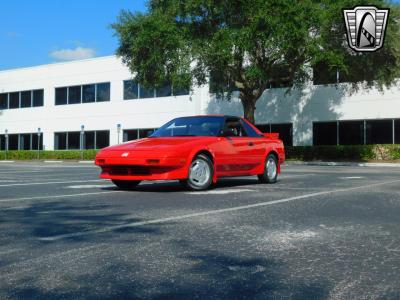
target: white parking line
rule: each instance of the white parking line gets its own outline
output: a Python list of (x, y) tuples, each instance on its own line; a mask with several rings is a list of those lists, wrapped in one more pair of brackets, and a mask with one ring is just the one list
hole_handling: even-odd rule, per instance
[[(84, 173), (82, 172), (78, 174), (74, 173), (58, 173), (57, 175), (53, 174), (50, 172), (43, 173), (41, 174), (36, 174), (32, 175), (28, 174), (18, 174), (7, 176), (8, 179), (30, 179), (30, 180), (39, 178), (44, 179), (51, 177), (51, 178), (58, 177), (67, 180), (69, 179), (66, 177), (71, 177), (75, 178), (83, 176), (89, 176), (97, 178), (98, 172), (92, 173), (94, 172), (88, 173)], [(3, 174), (3, 178), (7, 178), (4, 176)]]
[(248, 189), (221, 189), (219, 190), (198, 191), (188, 192), (185, 194), (198, 195), (218, 195), (234, 193), (248, 192), (252, 192), (254, 190)]
[(108, 185), (108, 184), (106, 185), (102, 184), (104, 185), (97, 184), (99, 185), (92, 184), (94, 185), (74, 185), (65, 187), (65, 188), (74, 189), (86, 189), (95, 188), (114, 187), (114, 185)]
[(10, 171), (0, 172), (0, 174), (12, 174), (16, 173), (14, 174), (21, 173), (31, 173), (46, 172), (44, 171), (36, 170), (33, 170), (29, 171)]
[(358, 176), (348, 176), (346, 177), (339, 177), (339, 179), (362, 179), (366, 177)]
[[(118, 190), (115, 190), (111, 191), (96, 192), (86, 193), (71, 194), (55, 195), (49, 195), (30, 197), (16, 198), (0, 199), (0, 202), (13, 202), (30, 200), (43, 199), (52, 199), (63, 198), (76, 197), (92, 195), (108, 194), (113, 193), (124, 192), (119, 190)], [(5, 208), (0, 208), (0, 212), (2, 210), (8, 210), (16, 207), (7, 207)]]
[(379, 186), (400, 182), (400, 180), (396, 180), (392, 181), (384, 182), (355, 187), (340, 189), (319, 192), (276, 200), (261, 202), (254, 204), (233, 207), (213, 210), (202, 212), (170, 217), (138, 222), (134, 222), (120, 225), (108, 226), (95, 230), (91, 230), (78, 232), (46, 237), (38, 238), (38, 240), (45, 241), (55, 241), (63, 239), (77, 237), (94, 234), (109, 232), (119, 229), (136, 227), (155, 224), (164, 223), (171, 221), (175, 221), (197, 217), (223, 213), (267, 206), (309, 198), (319, 196), (337, 193), (369, 188)]
[[(83, 180), (79, 180), (77, 181), (59, 181), (45, 182), (27, 183), (22, 183), (8, 184), (0, 185), (0, 187), (4, 187), (19, 186), (24, 186), (37, 185), (41, 185), (58, 184), (77, 183), (82, 183)], [(100, 179), (96, 180), (84, 180), (84, 182), (97, 182), (106, 181), (103, 179)]]
[(16, 163), (11, 166), (14, 168), (38, 168), (43, 169), (47, 168), (54, 169), (73, 168), (91, 168), (95, 169), (98, 168), (97, 166), (93, 165), (86, 164), (72, 165), (66, 165), (66, 163), (60, 164), (46, 164), (38, 163), (26, 164), (20, 163)]

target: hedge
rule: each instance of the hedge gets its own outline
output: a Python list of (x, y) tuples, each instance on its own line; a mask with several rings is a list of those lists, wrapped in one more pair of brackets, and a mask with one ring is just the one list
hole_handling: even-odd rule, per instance
[[(318, 160), (355, 161), (384, 160), (391, 161), (400, 159), (400, 145), (362, 145), (346, 146), (286, 146), (286, 158), (290, 160), (305, 160), (303, 161)], [(69, 151), (40, 151), (39, 156), (40, 160), (50, 159), (61, 160), (94, 160), (97, 150)], [(34, 160), (38, 159), (38, 151), (33, 151), (22, 150), (18, 151), (7, 151), (7, 160)], [(0, 160), (5, 160), (5, 151), (0, 151)]]
[[(39, 151), (39, 159), (42, 160), (50, 159), (59, 160), (93, 160), (98, 150), (89, 150), (79, 151), (70, 150), (66, 151)], [(38, 151), (20, 150), (12, 150), (7, 152), (7, 160), (34, 160), (38, 159)], [(0, 160), (4, 160), (6, 156), (5, 151), (0, 151)]]
[(400, 159), (400, 145), (341, 145), (337, 146), (296, 146), (286, 147), (286, 158), (290, 160), (301, 160), (305, 161), (316, 160), (325, 160), (348, 161), (384, 160), (389, 161)]

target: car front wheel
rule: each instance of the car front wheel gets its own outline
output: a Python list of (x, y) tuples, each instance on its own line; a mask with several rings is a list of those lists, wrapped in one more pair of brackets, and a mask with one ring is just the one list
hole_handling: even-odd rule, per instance
[(138, 180), (112, 180), (113, 183), (119, 188), (123, 190), (129, 190), (134, 188), (142, 181)]
[(263, 174), (259, 174), (258, 177), (260, 183), (275, 183), (277, 182), (278, 172), (278, 164), (276, 156), (272, 154), (269, 154), (266, 159), (264, 167), (264, 172)]
[(188, 178), (182, 182), (188, 188), (192, 190), (196, 190), (198, 191), (207, 189), (211, 186), (213, 177), (214, 171), (213, 163), (208, 156), (200, 154), (195, 157), (191, 163), (189, 169)]

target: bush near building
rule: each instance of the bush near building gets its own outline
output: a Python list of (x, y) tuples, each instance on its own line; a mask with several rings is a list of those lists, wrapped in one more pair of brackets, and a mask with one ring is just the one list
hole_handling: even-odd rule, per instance
[(396, 160), (400, 159), (400, 145), (340, 145), (338, 146), (300, 146), (286, 147), (286, 158), (290, 160), (302, 160), (306, 161), (317, 160), (328, 160), (351, 161), (385, 160), (388, 161)]
[(8, 159), (6, 160), (35, 160), (39, 158), (41, 160), (53, 159), (56, 160), (93, 160), (98, 150), (89, 150), (79, 151), (75, 150), (61, 151), (40, 151), (39, 156), (38, 155), (38, 151), (30, 150), (14, 150), (10, 151), (7, 151), (7, 156), (5, 151), (0, 151), (0, 160)]
[[(387, 161), (400, 160), (400, 145), (342, 145), (338, 146), (286, 146), (286, 160), (299, 160), (304, 161), (319, 160), (342, 161), (359, 161), (380, 160)], [(42, 160), (50, 159), (61, 160), (93, 160), (98, 150), (71, 151), (67, 150), (65, 151), (40, 151), (39, 159)], [(38, 160), (38, 151), (32, 151), (20, 150), (18, 151), (8, 151), (6, 156), (4, 151), (0, 151), (0, 160), (4, 160), (7, 156), (7, 160)]]

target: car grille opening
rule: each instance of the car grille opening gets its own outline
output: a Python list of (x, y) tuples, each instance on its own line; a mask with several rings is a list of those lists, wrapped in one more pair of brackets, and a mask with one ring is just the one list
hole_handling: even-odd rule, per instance
[(133, 165), (125, 166), (117, 165), (119, 166), (106, 166), (102, 167), (102, 172), (104, 173), (108, 173), (109, 175), (124, 176), (147, 175), (164, 173), (172, 170), (174, 168), (170, 167), (150, 166), (137, 165)]

